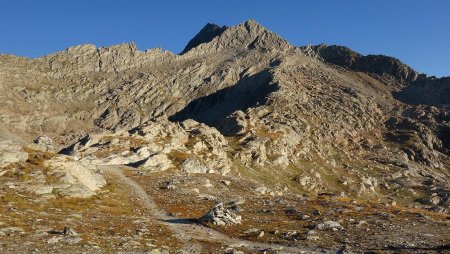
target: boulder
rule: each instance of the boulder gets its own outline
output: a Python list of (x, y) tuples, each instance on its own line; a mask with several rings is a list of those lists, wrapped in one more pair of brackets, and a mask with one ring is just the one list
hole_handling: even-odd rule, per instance
[(241, 224), (241, 220), (242, 220), (241, 216), (237, 215), (229, 209), (225, 208), (223, 203), (220, 203), (216, 205), (204, 215), (199, 219), (199, 221), (204, 222), (211, 223), (215, 225), (223, 226), (224, 225), (228, 225)]
[(53, 176), (57, 179), (55, 184), (53, 185), (54, 191), (61, 195), (65, 196), (85, 198), (93, 196), (101, 188), (107, 184), (104, 178), (99, 172), (96, 166), (88, 162), (72, 161), (65, 156), (57, 156), (48, 161), (45, 162), (47, 167), (53, 168)]
[(140, 166), (141, 169), (144, 169), (152, 171), (164, 171), (174, 166), (172, 163), (172, 161), (168, 158), (166, 154), (162, 153), (158, 153), (148, 158), (143, 165)]
[(344, 230), (344, 229), (338, 222), (334, 221), (325, 221), (322, 223), (320, 223), (315, 226), (315, 229), (322, 230), (331, 230), (335, 231), (340, 230)]
[(188, 158), (183, 162), (181, 166), (181, 170), (185, 172), (190, 174), (193, 173), (193, 174), (198, 173), (213, 173), (214, 171), (203, 164), (202, 162), (195, 158)]

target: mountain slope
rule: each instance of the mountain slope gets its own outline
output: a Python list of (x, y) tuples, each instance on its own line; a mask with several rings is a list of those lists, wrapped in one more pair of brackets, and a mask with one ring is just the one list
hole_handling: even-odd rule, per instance
[(274, 190), (286, 188), (295, 195), (360, 197), (377, 202), (391, 202), (446, 213), (449, 207), (450, 165), (450, 85), (449, 78), (433, 78), (419, 73), (395, 58), (379, 55), (364, 56), (345, 47), (324, 45), (296, 47), (256, 22), (251, 20), (231, 27), (208, 24), (187, 44), (180, 56), (157, 48), (140, 52), (133, 43), (98, 48), (93, 45), (74, 46), (64, 51), (34, 59), (0, 55), (0, 138), (20, 137), (24, 144), (41, 135), (51, 136), (60, 152), (86, 163), (101, 165), (127, 165), (146, 172), (171, 171), (193, 173), (219, 173), (247, 178)]

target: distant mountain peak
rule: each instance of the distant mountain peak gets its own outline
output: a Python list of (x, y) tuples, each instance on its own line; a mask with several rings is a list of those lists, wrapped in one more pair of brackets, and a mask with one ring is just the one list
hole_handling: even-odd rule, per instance
[(181, 54), (184, 54), (191, 50), (200, 46), (203, 47), (197, 51), (205, 52), (227, 50), (237, 50), (257, 48), (274, 48), (283, 49), (291, 47), (289, 43), (273, 32), (269, 30), (254, 20), (250, 19), (235, 26), (229, 27), (209, 23), (203, 27), (197, 35), (192, 39), (189, 42)]
[(201, 44), (209, 42), (214, 38), (221, 35), (227, 28), (227, 26), (219, 26), (215, 24), (211, 23), (207, 23), (188, 43), (184, 49), (184, 50), (180, 53), (183, 54), (193, 48)]

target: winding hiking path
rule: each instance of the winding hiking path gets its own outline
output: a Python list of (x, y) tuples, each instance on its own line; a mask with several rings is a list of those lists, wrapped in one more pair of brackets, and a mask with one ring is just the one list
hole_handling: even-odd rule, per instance
[(196, 240), (221, 243), (225, 245), (238, 247), (241, 246), (252, 251), (271, 250), (275, 251), (279, 249), (283, 253), (335, 253), (335, 251), (330, 251), (287, 246), (276, 244), (271, 244), (249, 241), (236, 238), (232, 238), (215, 230), (193, 222), (189, 220), (182, 219), (168, 215), (166, 212), (158, 208), (150, 195), (146, 192), (142, 186), (132, 179), (126, 176), (122, 171), (123, 166), (112, 166), (99, 166), (103, 171), (113, 176), (121, 182), (129, 187), (131, 190), (141, 202), (141, 203), (155, 219), (160, 221), (167, 226), (176, 235), (179, 240), (185, 244), (185, 250), (192, 252), (202, 252), (202, 246), (193, 242), (192, 240)]

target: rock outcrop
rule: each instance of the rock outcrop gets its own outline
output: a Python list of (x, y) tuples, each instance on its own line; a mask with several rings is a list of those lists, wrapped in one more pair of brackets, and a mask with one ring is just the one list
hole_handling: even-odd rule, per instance
[(12, 188), (42, 196), (49, 198), (60, 197), (68, 197), (87, 198), (95, 195), (106, 185), (106, 181), (95, 165), (88, 163), (78, 162), (67, 156), (59, 155), (49, 152), (45, 147), (41, 148), (37, 148), (34, 146), (22, 146), (8, 141), (0, 142), (0, 176), (6, 179), (10, 179)]
[(116, 133), (106, 134), (91, 135), (84, 138), (79, 142), (63, 150), (62, 153), (73, 156), (78, 160), (85, 161), (98, 165), (128, 165), (151, 171), (162, 171), (179, 166), (182, 171), (189, 173), (214, 173), (227, 174), (230, 170), (230, 163), (225, 150), (228, 144), (226, 139), (215, 129), (191, 120), (187, 120), (179, 124), (170, 122), (166, 119), (161, 118), (156, 121), (150, 121), (140, 127), (127, 131), (120, 131)]

